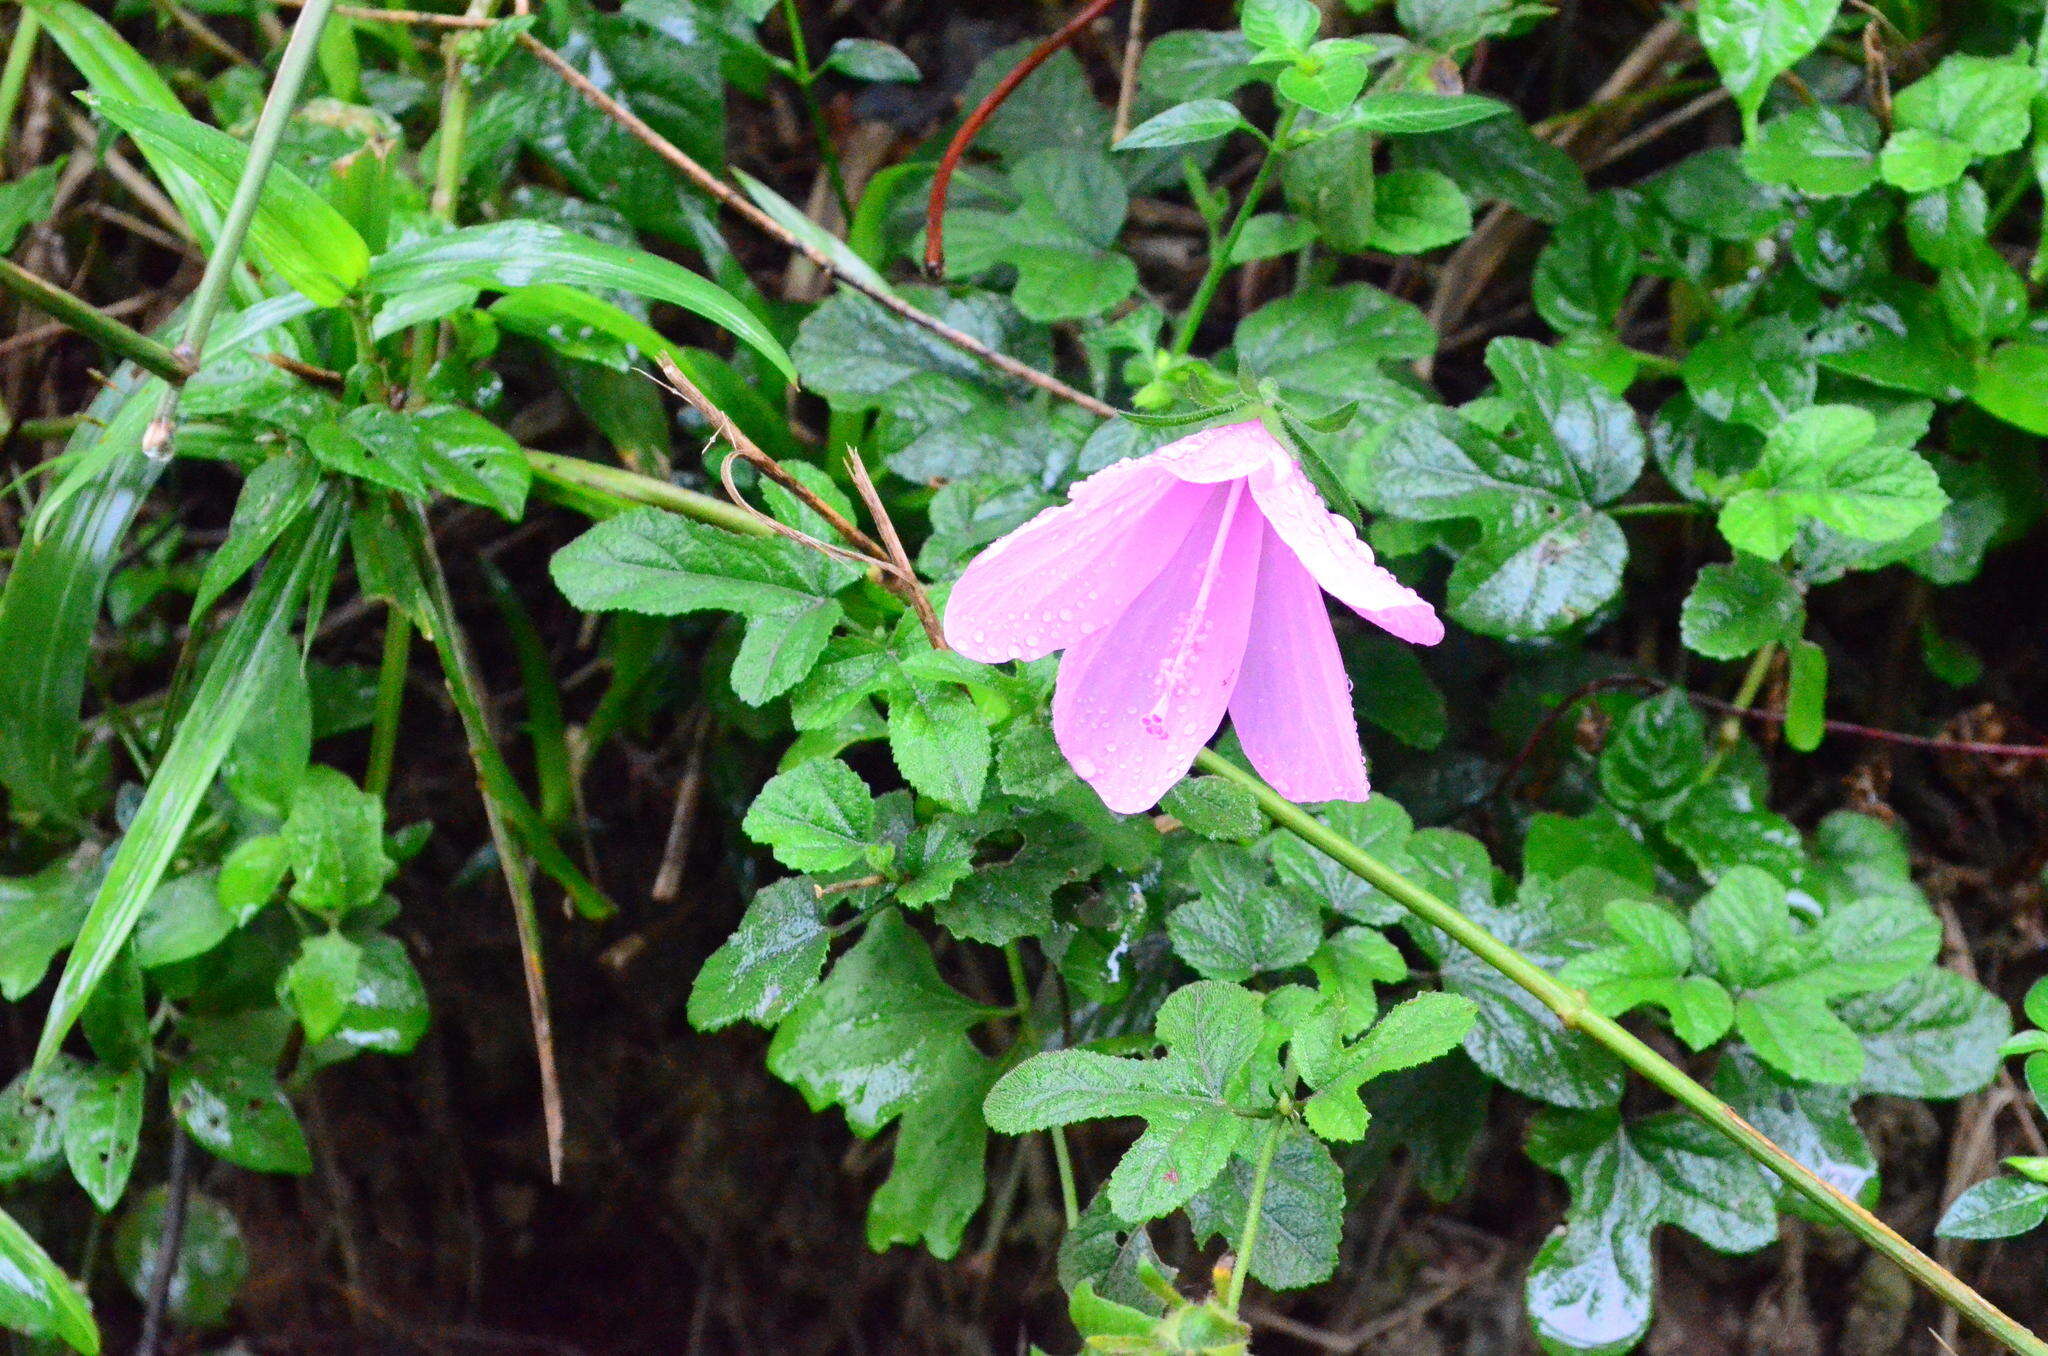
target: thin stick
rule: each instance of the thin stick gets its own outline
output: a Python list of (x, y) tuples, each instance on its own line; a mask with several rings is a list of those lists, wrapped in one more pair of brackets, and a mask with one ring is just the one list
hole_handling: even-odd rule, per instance
[(719, 438), (731, 446), (736, 454), (801, 501), (872, 562), (888, 560), (886, 550), (769, 456), (696, 386), (665, 353), (655, 356), (672, 390), (706, 418)]
[(1112, 0), (1090, 0), (1080, 12), (1026, 55), (971, 112), (949, 143), (940, 160), (931, 187), (927, 205), (926, 228), (927, 235), (924, 267), (927, 275), (937, 280), (944, 277), (943, 220), (951, 179), (964, 152), (980, 130), (1022, 82), (1116, 2)]
[(737, 189), (716, 176), (592, 82), (556, 52), (527, 33), (519, 35), (520, 44), (630, 134), (649, 147), (701, 189), (761, 231), (808, 258), (812, 264), (852, 290), (1000, 372), (1106, 419), (1121, 415), (1115, 407), (990, 346), (893, 294), (842, 273), (831, 258), (775, 221)]
[(936, 613), (908, 555), (893, 522), (873, 483), (857, 449), (850, 445), (846, 448), (846, 459), (857, 489), (881, 535), (889, 557), (907, 588), (907, 596), (922, 625), (933, 648), (937, 650), (948, 650)]
[[(354, 20), (397, 24), (472, 29), (488, 28), (498, 21), (465, 14), (448, 14), (413, 10), (385, 9), (352, 5), (336, 4), (333, 11), (336, 15)], [(273, 0), (277, 5), (293, 8), (304, 8), (311, 0)]]
[(699, 707), (693, 719), (684, 771), (678, 785), (675, 803), (661, 863), (649, 892), (651, 900), (672, 905), (680, 894), (682, 878), (703, 787), (705, 755), (712, 724), (708, 708)]
[(1130, 115), (1138, 79), (1139, 68), (1144, 44), (1144, 33), (1150, 0), (1133, 0), (1120, 74), (1119, 89), (1111, 138), (1112, 144), (1122, 139), (1130, 129)]
[(177, 1262), (182, 1249), (187, 1208), (191, 1184), (191, 1143), (181, 1128), (173, 1124), (171, 1131), (169, 1174), (164, 1213), (158, 1235), (142, 1330), (136, 1346), (136, 1356), (155, 1356), (162, 1348), (162, 1332)]

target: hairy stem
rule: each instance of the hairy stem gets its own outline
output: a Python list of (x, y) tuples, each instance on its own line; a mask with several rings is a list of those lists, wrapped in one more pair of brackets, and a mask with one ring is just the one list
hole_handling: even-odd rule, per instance
[(1260, 1228), (1264, 1202), (1281, 1131), (1285, 1121), (1276, 1117), (1269, 1124), (1259, 1152), (1247, 1205), (1247, 1213), (1241, 1232), (1236, 1262), (1231, 1271), (1225, 1305), (1233, 1316), (1238, 1312)]
[(1279, 146), (1292, 128), (1296, 111), (1290, 107), (1280, 118), (1262, 161), (1222, 239), (1213, 246), (1208, 264), (1175, 334), (1171, 350), (1176, 357), (1187, 356), (1200, 325), (1231, 265), (1231, 258), (1279, 163)]
[(1983, 1332), (2024, 1356), (2048, 1356), (2046, 1344), (1855, 1201), (1809, 1170), (1700, 1084), (1617, 1022), (1592, 1010), (1584, 993), (1559, 981), (1448, 903), (1393, 870), (1221, 755), (1206, 749), (1196, 759), (1197, 767), (1247, 788), (1274, 822), (1385, 892), (1423, 920), (1441, 929), (1539, 1000), (1568, 1027), (1588, 1036), (1719, 1132), (1825, 1214), (1897, 1265)]

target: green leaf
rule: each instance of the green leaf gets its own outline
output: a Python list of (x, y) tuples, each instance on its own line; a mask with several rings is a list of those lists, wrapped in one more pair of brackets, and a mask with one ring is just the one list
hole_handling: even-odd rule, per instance
[(1252, 47), (1240, 32), (1179, 29), (1162, 34), (1147, 44), (1139, 65), (1139, 85), (1144, 91), (1174, 103), (1224, 97), (1254, 79)]
[(82, 1076), (63, 1122), (65, 1158), (74, 1178), (103, 1213), (113, 1209), (125, 1191), (134, 1164), (142, 1122), (146, 1079), (141, 1068), (120, 1070), (98, 1065)]
[(670, 617), (713, 608), (752, 617), (792, 613), (817, 604), (821, 593), (836, 591), (853, 567), (825, 560), (783, 538), (744, 537), (657, 509), (641, 509), (599, 523), (554, 555), (549, 571), (567, 599), (582, 611), (629, 611)]
[[(1354, 921), (1377, 925), (1393, 924), (1407, 915), (1400, 904), (1329, 857), (1293, 835), (1277, 835), (1270, 854), (1274, 871), (1284, 886), (1319, 909), (1326, 908)], [(1405, 849), (1414, 825), (1401, 804), (1385, 794), (1376, 794), (1363, 803), (1339, 802), (1320, 807), (1317, 818), (1333, 831), (1377, 857), (1394, 870), (1405, 872), (1413, 865)]]
[(1295, 894), (1272, 887), (1256, 860), (1242, 849), (1212, 843), (1196, 849), (1188, 871), (1200, 897), (1173, 910), (1166, 921), (1167, 934), (1176, 952), (1205, 978), (1241, 981), (1259, 973), (1287, 968), (1305, 962), (1321, 942), (1321, 921), (1315, 907)]
[(524, 218), (470, 227), (412, 241), (380, 255), (371, 263), (363, 285), (373, 295), (390, 296), (453, 285), (506, 291), (546, 282), (597, 291), (621, 291), (671, 303), (711, 321), (755, 349), (791, 381), (797, 381), (796, 368), (778, 340), (744, 305), (713, 283), (661, 257), (640, 250), (599, 241), (539, 220)]
[(1374, 134), (1360, 127), (1339, 123), (1325, 129), (1313, 140), (1288, 150), (1281, 162), (1282, 185), (1288, 205), (1303, 219), (1313, 224), (1326, 244), (1338, 252), (1358, 253), (1371, 249), (1375, 222), (1376, 178), (1369, 170), (1375, 143)]
[(2020, 148), (2030, 129), (2029, 104), (2040, 88), (2040, 76), (2025, 59), (1989, 58), (1957, 53), (1946, 56), (1933, 72), (1898, 92), (1893, 105), (1894, 133), (1883, 154), (1882, 167), (1886, 180), (1912, 193), (1937, 188), (1959, 177), (1973, 159), (2000, 155)]
[(812, 671), (830, 638), (844, 617), (844, 610), (835, 598), (815, 597), (784, 612), (755, 614), (750, 620), (727, 676), (735, 695), (751, 706), (760, 706), (788, 691)]
[(235, 928), (235, 919), (221, 903), (217, 893), (216, 872), (207, 870), (184, 875), (162, 885), (152, 894), (137, 923), (133, 937), (137, 962), (147, 969), (170, 965), (206, 953), (224, 939)]
[(164, 466), (141, 451), (140, 440), (163, 387), (126, 369), (86, 407), (87, 422), (67, 442), (65, 455), (99, 460), (101, 465), (71, 482), (72, 492), (53, 504), (59, 491), (52, 490), (39, 509), (34, 529), (14, 558), (0, 593), (0, 651), (15, 657), (0, 668), (0, 777), (19, 809), (62, 822), (75, 817), (80, 794), (78, 750), (84, 736), (81, 708), (100, 608), (134, 514)]
[[(289, 285), (319, 306), (336, 306), (362, 283), (370, 266), (369, 250), (358, 233), (328, 202), (283, 166), (271, 165), (249, 229), (248, 246), (264, 265)], [(173, 164), (200, 186), (223, 212), (233, 198), (248, 164), (248, 147), (236, 138), (183, 115), (103, 96), (89, 97), (88, 104), (135, 139), (153, 160)]]
[[(170, 1315), (183, 1325), (202, 1330), (222, 1326), (250, 1267), (240, 1227), (232, 1211), (211, 1197), (196, 1190), (187, 1196), (184, 1229), (172, 1269), (168, 1291)], [(137, 1298), (148, 1299), (163, 1263), (159, 1253), (168, 1205), (168, 1188), (158, 1187), (146, 1194), (125, 1215), (115, 1235), (113, 1253), (118, 1268)]]
[(1818, 104), (1797, 109), (1763, 124), (1743, 145), (1740, 162), (1745, 173), (1759, 182), (1788, 186), (1811, 197), (1835, 197), (1859, 193), (1878, 178), (1878, 149), (1883, 133), (1874, 115), (1858, 105)]
[(345, 774), (326, 766), (309, 767), (280, 831), (293, 872), (292, 900), (305, 908), (334, 919), (375, 901), (395, 868), (384, 847), (384, 809), (382, 801), (357, 787)]
[(1671, 1112), (1624, 1124), (1615, 1113), (1571, 1114), (1545, 1111), (1530, 1128), (1529, 1156), (1567, 1180), (1573, 1197), (1563, 1230), (1549, 1237), (1530, 1266), (1525, 1295), (1536, 1334), (1548, 1349), (1619, 1352), (1634, 1346), (1651, 1323), (1654, 1276), (1651, 1238), (1657, 1224), (1675, 1224), (1721, 1252), (1752, 1252), (1768, 1244), (1778, 1233), (1769, 1180), (1761, 1168), (1715, 1131), (1681, 1113)]
[(912, 787), (954, 809), (971, 812), (980, 803), (992, 757), (992, 743), (988, 728), (971, 697), (955, 685), (913, 679), (891, 690), (888, 700), (888, 734), (891, 752), (899, 770)]
[(0, 1211), (0, 1329), (58, 1338), (80, 1353), (92, 1356), (100, 1350), (99, 1333), (86, 1298), (40, 1246), (4, 1211)]
[(1684, 693), (1668, 692), (1635, 704), (1615, 729), (1599, 758), (1599, 775), (1602, 791), (1617, 808), (1653, 819), (1666, 818), (1704, 771), (1706, 764), (1706, 725)]
[(1642, 1005), (1661, 1006), (1669, 1017), (1674, 1031), (1694, 1050), (1704, 1049), (1725, 1035), (1733, 1020), (1733, 1004), (1725, 989), (1712, 979), (1689, 974), (1695, 953), (1685, 922), (1659, 904), (1623, 899), (1608, 903), (1603, 913), (1615, 943), (1574, 957), (1559, 973), (1566, 982), (1584, 987), (1597, 1011), (1615, 1017)]
[(870, 81), (908, 83), (920, 80), (922, 75), (915, 63), (898, 49), (887, 43), (869, 39), (847, 37), (836, 40), (820, 68), (837, 70), (853, 78)]
[(808, 761), (769, 780), (746, 813), (743, 828), (751, 838), (768, 846), (779, 861), (797, 871), (837, 871), (865, 859), (876, 828), (874, 802), (861, 778), (836, 758)]
[(1535, 521), (1489, 535), (1460, 559), (1449, 580), (1447, 593), (1453, 617), (1474, 630), (1511, 639), (1533, 638), (1564, 629), (1596, 613), (1617, 593), (1627, 556), (1627, 542), (1618, 524), (1605, 514), (1581, 513), (1554, 523)]
[(1304, 51), (1314, 42), (1321, 23), (1321, 16), (1311, 0), (1245, 0), (1240, 16), (1240, 26), (1247, 41), (1263, 55), (1289, 55)]
[(1194, 100), (1174, 106), (1138, 125), (1115, 145), (1118, 150), (1150, 149), (1195, 144), (1220, 138), (1248, 125), (1235, 105), (1219, 97)]
[(1785, 731), (1787, 744), (1796, 751), (1808, 754), (1818, 747), (1825, 733), (1825, 707), (1828, 667), (1826, 651), (1814, 642), (1802, 639), (1791, 645), (1789, 652)]
[(2031, 433), (2048, 434), (2048, 344), (2021, 340), (1997, 346), (1979, 368), (1969, 397), (1976, 405), (2006, 422)]
[(1000, 1066), (968, 1048), (957, 1053), (951, 1064), (903, 1114), (900, 1120), (890, 1174), (872, 1199), (867, 1218), (868, 1246), (879, 1251), (894, 1243), (921, 1245), (941, 1260), (957, 1255), (967, 1225), (980, 1205), (986, 1188), (985, 1168), (987, 1129), (981, 1106)]
[[(1828, 1183), (1868, 1206), (1875, 1203), (1878, 1171), (1877, 1161), (1851, 1111), (1855, 1089), (1795, 1083), (1776, 1073), (1737, 1046), (1728, 1050), (1715, 1069), (1713, 1090), (1738, 1113)], [(1781, 1182), (1772, 1177), (1769, 1190), (1795, 1212), (1820, 1215)]]
[(339, 515), (328, 510), (274, 554), (261, 579), (217, 645), (187, 709), (195, 715), (181, 720), (109, 865), (50, 1005), (35, 1062), (46, 1066), (130, 934), (183, 839), (184, 833), (257, 696), (257, 682), (270, 650), (288, 644), (288, 631), (308, 583), (338, 548)]
[(779, 881), (757, 892), (733, 935), (706, 960), (691, 987), (688, 1018), (698, 1030), (717, 1030), (743, 1019), (764, 1026), (774, 1026), (816, 985), (827, 958), (830, 939), (819, 898), (809, 880), (799, 877)]
[(89, 903), (86, 876), (69, 861), (58, 861), (32, 877), (12, 878), (0, 877), (0, 1000), (17, 1003), (40, 983), (53, 957), (73, 941)]
[(1404, 138), (1396, 144), (1396, 163), (1437, 169), (1452, 178), (1475, 199), (1503, 201), (1533, 219), (1554, 224), (1586, 204), (1588, 196), (1584, 176), (1575, 161), (1560, 147), (1535, 135), (1521, 116), (1500, 116), (1429, 134)]
[(373, 934), (360, 941), (360, 955), (352, 989), (338, 1023), (315, 1055), (320, 1063), (328, 1063), (362, 1050), (402, 1056), (414, 1050), (430, 1022), (426, 990), (402, 943), (386, 934)]
[[(155, 65), (128, 43), (108, 22), (74, 0), (25, 0), (24, 9), (34, 11), (63, 53), (98, 95), (174, 116), (185, 116), (182, 104)], [(222, 212), (208, 188), (176, 160), (158, 153), (149, 143), (138, 143), (169, 197), (202, 244), (210, 245), (219, 233)]]
[(1508, 114), (1511, 107), (1497, 100), (1476, 95), (1424, 93), (1411, 91), (1387, 90), (1367, 94), (1356, 102), (1344, 116), (1344, 124), (1378, 134), (1409, 135), (1441, 131)]
[(306, 1040), (315, 1044), (326, 1039), (339, 1026), (354, 993), (362, 959), (362, 947), (339, 932), (330, 932), (307, 938), (282, 977), (282, 988), (305, 1030)]
[(1735, 1028), (1759, 1057), (1789, 1077), (1806, 1083), (1853, 1084), (1863, 1073), (1866, 1058), (1854, 1031), (1823, 1003), (1824, 992), (1800, 977), (1766, 986), (1741, 996), (1736, 1002)]
[(1939, 516), (1948, 500), (1931, 465), (1911, 449), (1882, 440), (1875, 420), (1859, 407), (1824, 404), (1791, 415), (1768, 433), (1762, 458), (1720, 512), (1721, 530), (1732, 544), (1757, 556), (1774, 559), (1790, 548), (1801, 522), (1812, 518), (1858, 541), (1894, 541)]
[[(1477, 1003), (1479, 1018), (1464, 1042), (1464, 1050), (1480, 1068), (1511, 1088), (1555, 1105), (1588, 1108), (1610, 1106), (1619, 1100), (1624, 1084), (1622, 1067), (1590, 1039), (1565, 1028), (1555, 1015), (1525, 990), (1461, 947), (1440, 944), (1444, 987)], [(1464, 906), (1500, 938), (1545, 966), (1560, 965), (1566, 954), (1550, 921), (1525, 908), (1510, 910), (1469, 902)]]
[(1613, 329), (1639, 269), (1639, 251), (1617, 196), (1608, 193), (1560, 221), (1538, 258), (1532, 280), (1533, 301), (1544, 320), (1561, 333)]
[(1160, 1216), (1182, 1205), (1217, 1178), (1234, 1151), (1248, 1140), (1252, 1125), (1226, 1099), (1256, 1055), (1263, 1024), (1258, 996), (1229, 983), (1199, 982), (1176, 991), (1161, 1008), (1155, 1026), (1168, 1054), (1156, 1060), (1119, 1059), (1073, 1048), (1037, 1054), (1004, 1075), (991, 1090), (983, 1106), (990, 1127), (1011, 1135), (1101, 1117), (1142, 1116), (1147, 1130), (1123, 1157), (1108, 1181), (1108, 1201), (1119, 1217), (1131, 1223)]
[[(734, 169), (733, 174), (758, 206), (799, 240), (828, 258), (840, 276), (887, 296), (896, 296), (895, 289), (879, 271), (844, 241), (821, 226), (801, 209), (766, 184), (742, 170)], [(862, 40), (842, 39), (840, 46)], [(912, 66), (910, 80), (918, 78)], [(502, 301), (492, 309), (494, 313), (503, 305)]]
[(1767, 644), (1783, 643), (1797, 636), (1804, 628), (1805, 610), (1802, 590), (1780, 566), (1753, 556), (1738, 555), (1733, 562), (1703, 566), (1680, 611), (1680, 635), (1687, 648), (1713, 659), (1734, 659), (1748, 656)]
[(1176, 818), (1191, 832), (1205, 838), (1246, 843), (1260, 835), (1265, 826), (1265, 820), (1250, 792), (1234, 782), (1218, 776), (1187, 777), (1170, 790), (1161, 802), (1161, 809)]
[(1275, 92), (1283, 99), (1325, 116), (1340, 115), (1361, 93), (1370, 70), (1366, 52), (1359, 49), (1366, 39), (1328, 39), (1314, 44), (1275, 77)]
[[(975, 1053), (965, 1031), (994, 1014), (960, 995), (940, 978), (925, 942), (891, 909), (874, 918), (859, 942), (838, 961), (828, 978), (799, 1002), (777, 1031), (767, 1055), (769, 1070), (795, 1086), (814, 1110), (839, 1103), (856, 1135), (871, 1136), (950, 1077), (963, 1056)], [(877, 994), (888, 994), (887, 1004), (876, 1004)]]
[(1815, 359), (1802, 329), (1787, 316), (1777, 315), (1712, 331), (1691, 349), (1681, 362), (1680, 375), (1699, 410), (1714, 418), (1744, 424), (1769, 434), (1812, 404), (1817, 382)]
[[(1252, 1278), (1275, 1290), (1297, 1289), (1325, 1281), (1335, 1272), (1341, 1243), (1345, 1196), (1343, 1174), (1325, 1146), (1295, 1127), (1283, 1129), (1270, 1165), (1252, 1254), (1245, 1264)], [(1186, 1209), (1198, 1245), (1220, 1235), (1232, 1251), (1238, 1251), (1250, 1211), (1256, 1141), (1243, 1147), (1213, 1184), (1190, 1200)]]
[(1945, 969), (1924, 969), (1891, 988), (1849, 999), (1840, 1006), (1840, 1015), (1862, 1041), (1866, 1059), (1861, 1085), (1864, 1091), (1925, 1099), (1950, 1099), (1979, 1090), (1996, 1075), (1999, 1046), (2011, 1032), (2010, 1016), (2004, 1004), (1975, 982)]
[(1757, 792), (1734, 777), (1724, 775), (1697, 786), (1664, 822), (1665, 837), (1682, 850), (1710, 883), (1732, 869), (1744, 865), (1762, 869), (1781, 879), (1794, 879), (1804, 861), (1803, 842), (1796, 826), (1757, 802)]
[(1378, 176), (1375, 192), (1373, 229), (1370, 238), (1370, 247), (1396, 254), (1417, 254), (1461, 240), (1472, 232), (1472, 209), (1462, 189), (1446, 175), (1432, 169), (1396, 169)]
[(1454, 993), (1424, 992), (1392, 1008), (1356, 1042), (1342, 1051), (1328, 1076), (1314, 1079), (1316, 1090), (1303, 1107), (1311, 1130), (1328, 1139), (1355, 1140), (1364, 1132), (1366, 1117), (1358, 1098), (1359, 1088), (1375, 1078), (1435, 1060), (1458, 1048), (1473, 1031), (1480, 1009), (1470, 997)]
[(1235, 332), (1235, 349), (1241, 365), (1258, 376), (1272, 379), (1304, 414), (1318, 415), (1352, 400), (1360, 400), (1364, 409), (1385, 408), (1391, 399), (1406, 408), (1413, 400), (1398, 396), (1378, 364), (1425, 356), (1435, 351), (1435, 335), (1426, 318), (1414, 307), (1364, 283), (1308, 290), (1271, 302), (1246, 317)]
[(1937, 1237), (1971, 1239), (1995, 1239), (2015, 1236), (2038, 1228), (2048, 1216), (2048, 1185), (2018, 1177), (2003, 1176), (1976, 1183), (1957, 1196), (1944, 1213), (1935, 1230)]
[(1834, 23), (1842, 0), (1701, 0), (1696, 21), (1699, 40), (1735, 99), (1747, 130), (1754, 130), (1756, 115), (1775, 77), (1789, 70), (1821, 43)]
[(171, 1070), (169, 1095), (173, 1113), (196, 1143), (223, 1160), (259, 1172), (304, 1174), (312, 1172), (312, 1159), (300, 1123), (271, 1070), (252, 1054), (201, 1055)]

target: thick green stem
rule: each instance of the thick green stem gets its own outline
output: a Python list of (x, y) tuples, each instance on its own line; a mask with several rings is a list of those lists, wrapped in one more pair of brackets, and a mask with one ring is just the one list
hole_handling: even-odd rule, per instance
[(1236, 1262), (1231, 1271), (1226, 1298), (1226, 1307), (1232, 1315), (1237, 1315), (1257, 1242), (1270, 1175), (1284, 1121), (1277, 1117), (1269, 1124), (1259, 1152), (1247, 1205), (1247, 1212), (1240, 1236)]
[(413, 635), (411, 620), (401, 608), (393, 607), (387, 613), (376, 693), (376, 699), (364, 788), (370, 794), (381, 799), (390, 785)]
[(1741, 737), (1743, 716), (1738, 713), (1747, 711), (1760, 690), (1778, 651), (1776, 643), (1769, 643), (1757, 651), (1745, 672), (1733, 701), (1733, 709), (1724, 719), (1719, 727), (1713, 751), (1697, 780), (1702, 784), (1712, 779)]
[(1052, 1143), (1062, 1197), (1062, 1204), (1066, 1227), (1071, 1230), (1078, 1226), (1080, 1215), (1076, 1182), (1070, 1150), (1065, 1137), (1066, 1126), (1055, 1126), (1048, 1132)]
[(24, 6), (17, 9), (17, 22), (10, 41), (4, 67), (0, 69), (0, 150), (4, 150), (10, 135), (14, 115), (24, 88), (27, 69), (33, 57), (42, 26), (38, 15)]
[(1222, 240), (1213, 247), (1208, 264), (1175, 334), (1171, 350), (1176, 357), (1183, 357), (1190, 351), (1197, 331), (1231, 265), (1232, 258), (1246, 225), (1255, 213), (1280, 159), (1279, 147), (1292, 128), (1296, 112), (1290, 107), (1281, 117), (1262, 161)]
[(1393, 870), (1221, 755), (1206, 749), (1196, 759), (1198, 767), (1248, 789), (1275, 823), (1324, 853), (1460, 943), (1539, 1000), (1568, 1027), (1586, 1035), (1726, 1137), (1826, 1215), (1897, 1265), (1983, 1332), (2024, 1356), (2048, 1356), (2046, 1344), (1859, 1204), (1809, 1170), (1700, 1084), (1617, 1022), (1592, 1010), (1584, 993), (1551, 976), (1448, 903)]
[(1649, 502), (1617, 505), (1606, 510), (1609, 515), (1615, 517), (1648, 516), (1691, 516), (1709, 512), (1709, 506), (1690, 502)]
[[(198, 361), (238, 260), (285, 127), (316, 56), (321, 35), (335, 0), (308, 0), (295, 23), (251, 137), (247, 160), (198, 286), (192, 295), (177, 353), (190, 364)], [(144, 451), (154, 456), (167, 455), (181, 387), (174, 382), (166, 391), (143, 441)]]
[[(2048, 1345), (1857, 1203), (1813, 1173), (1695, 1080), (1612, 1019), (1593, 1011), (1583, 991), (1564, 984), (1448, 903), (1393, 870), (1221, 755), (1207, 748), (1196, 756), (1197, 767), (1245, 787), (1277, 825), (1319, 850), (1461, 944), (1540, 1001), (1567, 1026), (1586, 1035), (1725, 1136), (1827, 1216), (1893, 1262), (1973, 1325), (2022, 1356), (2048, 1356)], [(581, 508), (601, 516), (641, 504), (662, 507), (748, 535), (762, 535), (768, 530), (725, 504), (630, 472), (578, 462), (595, 476), (563, 466), (577, 459), (527, 452), (538, 479), (557, 478)], [(1241, 1253), (1248, 1258), (1252, 1241), (1248, 1231)]]
[(192, 375), (192, 367), (168, 346), (110, 316), (42, 278), (6, 260), (0, 258), (0, 287), (117, 355), (174, 384), (180, 383)]

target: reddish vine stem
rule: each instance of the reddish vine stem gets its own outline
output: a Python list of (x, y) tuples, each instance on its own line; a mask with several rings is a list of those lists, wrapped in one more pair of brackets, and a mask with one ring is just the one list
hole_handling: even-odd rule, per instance
[[(1636, 688), (1656, 692), (1679, 691), (1696, 704), (1740, 720), (1751, 719), (1782, 725), (1788, 717), (1781, 711), (1742, 705), (1687, 690), (1651, 677), (1634, 675), (1617, 675), (1591, 680), (1546, 712), (1495, 783), (1494, 795), (1509, 789), (1545, 739), (1566, 716), (1582, 702), (1603, 692)], [(2048, 759), (2048, 744), (2010, 744), (1909, 734), (1851, 722), (1829, 719), (1822, 723), (1827, 732), (1938, 753), (1995, 758)]]
[(1066, 24), (1028, 53), (969, 114), (946, 148), (935, 173), (928, 202), (926, 222), (927, 234), (924, 265), (927, 276), (938, 281), (944, 277), (943, 218), (951, 180), (960, 159), (979, 131), (1022, 82), (1050, 57), (1073, 41), (1083, 29), (1108, 10), (1118, 0), (1091, 0)]

